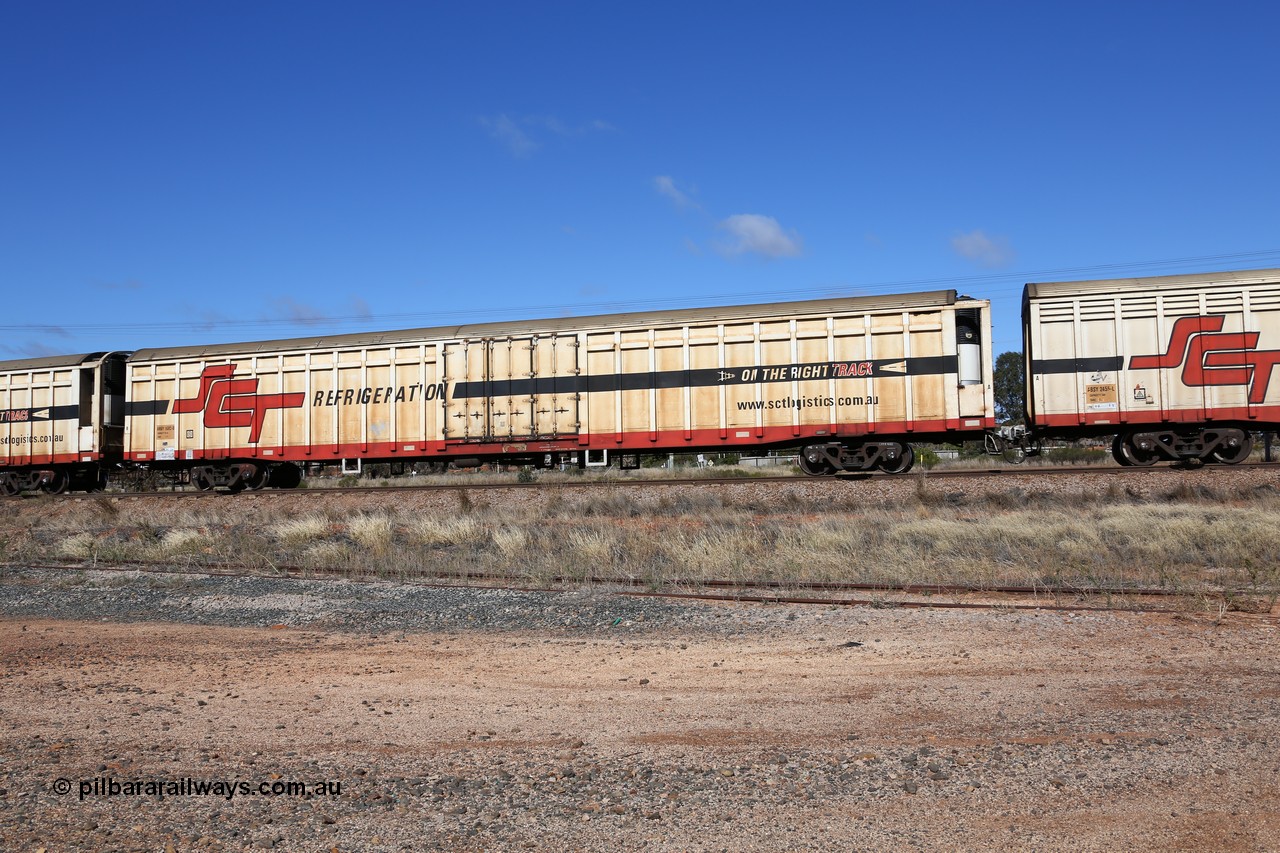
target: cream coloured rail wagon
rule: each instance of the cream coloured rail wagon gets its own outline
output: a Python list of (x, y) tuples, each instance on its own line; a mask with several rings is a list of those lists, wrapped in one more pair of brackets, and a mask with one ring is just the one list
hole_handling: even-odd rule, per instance
[(877, 468), (900, 473), (912, 465), (911, 441), (980, 437), (993, 421), (989, 302), (938, 292), (487, 324), (268, 342), (141, 350), (128, 360), (125, 463), (188, 470), (197, 486), (243, 488), (296, 485), (300, 464), (345, 460), (474, 462), (500, 460), (538, 463), (571, 455), (726, 451), (801, 447), (801, 465), (811, 473)]

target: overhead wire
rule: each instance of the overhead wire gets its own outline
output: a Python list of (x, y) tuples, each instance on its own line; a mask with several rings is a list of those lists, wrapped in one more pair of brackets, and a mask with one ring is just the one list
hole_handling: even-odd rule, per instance
[(1263, 262), (1280, 263), (1280, 249), (1139, 261), (986, 273), (974, 275), (903, 279), (863, 283), (699, 295), (545, 305), (510, 306), (400, 313), (345, 315), (300, 318), (296, 317), (141, 321), (77, 324), (0, 323), (0, 331), (41, 331), (56, 335), (105, 331), (128, 333), (176, 331), (286, 328), (300, 331), (299, 337), (329, 329), (420, 324), (426, 321), (436, 326), (471, 319), (531, 316), (535, 314), (565, 316), (581, 314), (670, 309), (747, 301), (891, 294), (896, 290), (927, 288), (959, 289), (968, 285), (1006, 285), (994, 289), (1000, 293), (1015, 291), (1026, 282), (1072, 276), (1089, 276), (1126, 271), (1134, 278), (1152, 274), (1155, 269), (1166, 275), (1169, 269), (1211, 263), (1254, 266)]

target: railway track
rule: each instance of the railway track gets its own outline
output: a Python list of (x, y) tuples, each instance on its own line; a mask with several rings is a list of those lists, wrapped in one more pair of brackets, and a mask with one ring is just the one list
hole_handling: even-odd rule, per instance
[[(1067, 612), (1188, 612), (1194, 603), (1198, 609), (1239, 609), (1241, 602), (1256, 598), (1271, 608), (1280, 590), (1177, 590), (1123, 586), (1012, 586), (907, 584), (898, 585), (843, 582), (707, 579), (669, 579), (656, 590), (652, 581), (625, 577), (590, 576), (585, 578), (553, 577), (533, 586), (512, 575), (475, 573), (404, 576), (362, 575), (346, 570), (280, 565), (257, 567), (227, 563), (205, 563), (176, 566), (171, 562), (131, 561), (123, 563), (0, 563), (0, 570), (38, 570), (74, 573), (99, 572), (177, 576), (262, 577), (313, 580), (329, 579), (360, 583), (393, 582), (440, 588), (477, 588), (552, 593), (583, 587), (604, 588), (614, 595), (702, 601), (854, 607), (1007, 611), (1044, 610)], [(863, 593), (859, 598), (836, 594)], [(1269, 615), (1253, 609), (1254, 615)]]
[[(853, 484), (870, 481), (887, 482), (940, 482), (998, 477), (1016, 480), (1079, 475), (1113, 476), (1148, 475), (1188, 470), (1169, 466), (1143, 468), (1112, 466), (1079, 466), (1075, 467), (995, 468), (931, 471), (920, 470), (904, 475), (877, 473), (856, 473), (814, 478), (795, 476), (656, 478), (617, 478), (531, 481), (467, 482), (462, 475), (449, 481), (377, 486), (338, 487), (323, 486), (300, 489), (270, 489), (237, 493), (233, 497), (316, 495), (474, 490), (536, 489), (585, 490), (596, 488), (619, 488), (636, 489), (670, 487), (707, 487), (750, 484)], [(60, 495), (23, 494), (20, 499), (84, 500), (96, 498), (214, 500), (233, 496), (230, 492), (198, 490), (188, 487), (152, 491), (113, 491), (97, 493), (68, 493)], [(1229, 476), (1232, 471), (1260, 469), (1280, 469), (1280, 464), (1259, 462), (1194, 469), (1199, 476)]]

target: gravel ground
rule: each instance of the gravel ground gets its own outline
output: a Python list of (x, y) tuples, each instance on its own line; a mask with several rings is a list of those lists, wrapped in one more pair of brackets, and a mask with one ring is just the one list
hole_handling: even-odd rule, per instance
[[(1276, 620), (1232, 614), (1221, 620), (1166, 614), (928, 611), (675, 603), (588, 590), (558, 594), (339, 582), (8, 570), (0, 579), (0, 847), (7, 849), (241, 850), (630, 849), (730, 850), (823, 849), (1280, 849), (1280, 691)], [(257, 786), (291, 782), (341, 782), (340, 793), (267, 796)], [(245, 791), (191, 795), (190, 786), (218, 780), (247, 785)], [(158, 780), (189, 787), (160, 798), (144, 788)], [(143, 794), (106, 794), (112, 785), (141, 784)]]
[(391, 583), (171, 574), (87, 571), (76, 572), (0, 569), (0, 615), (76, 620), (87, 618), (116, 622), (159, 621), (193, 625), (273, 627), (277, 625), (370, 634), (466, 629), (491, 631), (544, 630), (566, 633), (592, 633), (606, 629), (612, 634), (648, 633), (657, 628), (738, 633), (753, 625), (758, 630), (770, 622), (763, 609), (748, 620), (729, 620), (727, 611), (709, 620), (705, 611), (654, 598), (618, 596), (604, 590), (584, 590), (552, 595), (535, 592)]

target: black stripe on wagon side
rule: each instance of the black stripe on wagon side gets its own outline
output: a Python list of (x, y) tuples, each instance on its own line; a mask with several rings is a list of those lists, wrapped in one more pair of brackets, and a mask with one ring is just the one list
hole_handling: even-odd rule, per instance
[(1032, 374), (1070, 374), (1074, 373), (1118, 371), (1124, 366), (1124, 356), (1101, 357), (1074, 359), (1070, 358), (1060, 359), (1032, 359)]
[[(524, 396), (717, 386), (722, 385), (771, 384), (784, 382), (834, 379), (883, 378), (954, 373), (958, 370), (958, 357), (951, 355), (900, 359), (856, 360), (748, 367), (714, 368), (580, 376), (545, 377), (458, 382), (453, 389), (452, 399), (461, 399), (491, 396)], [(868, 364), (870, 373), (839, 373), (843, 367)]]
[(23, 408), (0, 410), (0, 424), (18, 424), (26, 422), (43, 422), (76, 419), (79, 413), (79, 405), (72, 404), (57, 406), (35, 406)]
[(131, 401), (125, 404), (125, 417), (134, 417), (158, 415), (163, 415), (168, 413), (170, 401), (166, 400), (156, 400), (154, 401), (139, 401), (137, 402)]

